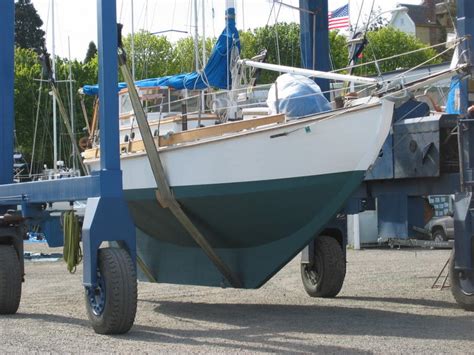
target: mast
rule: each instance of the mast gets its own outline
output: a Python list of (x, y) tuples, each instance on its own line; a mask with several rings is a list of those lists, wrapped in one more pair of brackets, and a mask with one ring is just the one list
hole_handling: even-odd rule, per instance
[(72, 132), (74, 136), (74, 140), (71, 145), (72, 145), (73, 168), (73, 172), (75, 175), (76, 167), (76, 153), (75, 149), (76, 145), (75, 140), (75, 130), (74, 109), (73, 90), (72, 69), (71, 55), (70, 44), (70, 38), (68, 35), (68, 44), (69, 66), (69, 84), (70, 98), (70, 114), (71, 126)]
[(199, 50), (198, 45), (199, 41), (198, 24), (198, 5), (197, 0), (194, 0), (194, 22), (195, 38), (194, 42), (195, 58), (195, 71), (199, 73)]
[[(56, 171), (57, 169), (58, 157), (57, 122), (57, 113), (56, 109), (57, 109), (56, 97), (53, 92), (53, 170)], [(52, 29), (52, 78), (55, 82), (56, 78), (56, 68), (55, 47), (55, 13), (54, 8), (55, 0), (51, 0)]]
[(134, 0), (131, 0), (131, 47), (131, 51), (132, 71), (132, 76), (134, 82), (135, 80), (135, 55), (134, 30)]
[(203, 50), (202, 55), (202, 66), (203, 70), (205, 68), (207, 59), (206, 54), (206, 35), (205, 28), (206, 24), (205, 17), (205, 0), (202, 0), (202, 46)]

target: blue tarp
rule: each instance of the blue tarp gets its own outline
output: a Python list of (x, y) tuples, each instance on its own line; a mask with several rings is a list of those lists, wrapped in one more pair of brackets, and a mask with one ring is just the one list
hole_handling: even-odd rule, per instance
[(463, 92), (461, 87), (463, 83), (459, 76), (457, 75), (452, 78), (449, 92), (446, 105), (446, 113), (451, 114), (460, 114), (466, 112), (468, 104), (467, 97), (463, 96), (462, 93)]
[[(209, 87), (224, 89), (230, 89), (231, 85), (231, 76), (229, 70), (232, 50), (235, 46), (240, 53), (240, 44), (238, 31), (235, 22), (235, 8), (229, 8), (226, 13), (227, 19), (227, 26), (218, 38), (204, 71), (199, 73), (195, 72), (142, 80), (136, 82), (136, 87), (156, 87), (154, 86), (168, 87), (179, 90), (184, 89), (195, 89), (199, 90)], [(98, 95), (98, 84), (94, 85), (84, 85), (83, 90), (84, 94), (89, 95)], [(124, 82), (118, 84), (118, 91), (128, 86)]]

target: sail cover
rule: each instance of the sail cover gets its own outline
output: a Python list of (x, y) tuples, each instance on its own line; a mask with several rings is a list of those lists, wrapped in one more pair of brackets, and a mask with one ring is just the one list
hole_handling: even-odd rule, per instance
[(278, 77), (274, 84), (270, 88), (267, 100), (267, 104), (272, 114), (284, 113), (289, 119), (300, 118), (310, 115), (331, 110), (331, 106), (329, 102), (321, 91), (320, 87), (310, 78), (300, 75), (287, 73)]
[[(232, 52), (235, 48), (240, 54), (240, 45), (239, 36), (235, 21), (235, 8), (228, 8), (226, 12), (227, 25), (219, 37), (213, 49), (207, 64), (203, 71), (199, 72), (195, 72), (142, 80), (135, 82), (137, 87), (154, 87), (158, 86), (165, 87), (169, 87), (178, 90), (185, 89), (198, 90), (210, 87), (225, 89), (230, 89), (231, 85), (230, 64), (231, 64)], [(94, 85), (85, 85), (82, 89), (84, 94), (89, 95), (98, 95), (99, 89), (98, 84)], [(119, 91), (127, 86), (124, 82), (118, 84)]]

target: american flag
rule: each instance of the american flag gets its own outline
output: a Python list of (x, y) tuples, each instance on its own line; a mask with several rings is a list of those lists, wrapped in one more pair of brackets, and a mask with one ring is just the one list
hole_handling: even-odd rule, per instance
[(350, 26), (349, 13), (349, 4), (347, 4), (335, 10), (328, 13), (329, 23), (328, 29), (330, 30), (337, 29), (344, 29)]

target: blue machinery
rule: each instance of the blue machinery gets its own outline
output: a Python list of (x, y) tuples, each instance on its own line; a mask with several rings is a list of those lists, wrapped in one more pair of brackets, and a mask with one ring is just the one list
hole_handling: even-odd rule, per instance
[[(101, 170), (90, 176), (54, 181), (44, 181), (12, 184), (13, 130), (14, 121), (13, 116), (14, 30), (14, 0), (0, 2), (0, 33), (2, 40), (0, 44), (0, 72), (1, 76), (0, 95), (1, 99), (0, 114), (1, 135), (0, 160), (0, 203), (5, 211), (10, 206), (22, 205), (23, 219), (44, 217), (43, 204), (53, 202), (65, 201), (88, 200), (83, 230), (84, 256), (84, 284), (89, 287), (97, 283), (97, 250), (103, 241), (122, 241), (134, 260), (135, 253), (134, 227), (122, 196), (122, 178), (119, 155), (118, 103), (116, 88), (117, 78), (117, 38), (115, 1), (98, 1), (99, 41), (99, 65), (100, 99), (102, 103), (100, 111), (101, 139), (102, 145)], [(114, 223), (107, 223), (113, 219)]]
[[(60, 180), (12, 184), (14, 112), (13, 107), (14, 77), (14, 0), (0, 2), (0, 193), (0, 215), (6, 216), (8, 211), (21, 204), (21, 221), (11, 220), (8, 225), (20, 225), (33, 221), (46, 220), (50, 217), (44, 207), (48, 203), (64, 201), (88, 200), (83, 227), (84, 270), (83, 281), (88, 297), (93, 305), (92, 314), (94, 329), (99, 332), (116, 333), (127, 331), (133, 322), (134, 310), (126, 311), (132, 314), (128, 326), (116, 328), (104, 323), (102, 318), (104, 280), (98, 272), (98, 251), (103, 242), (117, 242), (127, 254), (134, 268), (136, 261), (135, 229), (123, 198), (119, 151), (119, 141), (117, 83), (117, 45), (116, 0), (97, 0), (98, 12), (99, 74), (101, 169), (90, 176)], [(465, 290), (471, 290), (474, 245), (472, 238), (473, 215), (470, 209), (471, 197), (470, 187), (474, 182), (474, 156), (468, 142), (474, 142), (474, 127), (467, 121), (462, 123), (465, 131), (463, 145), (465, 153), (463, 157), (465, 188), (457, 194), (456, 213), (456, 267), (462, 274), (460, 281)], [(329, 70), (327, 20), (327, 0), (300, 0), (300, 7), (310, 10), (301, 14), (303, 63), (306, 67), (322, 70)], [(11, 244), (21, 261), (24, 233), (21, 228), (7, 228), (3, 226), (0, 230), (0, 248)], [(474, 27), (474, 3), (466, 0), (458, 0), (459, 14), (458, 24), (461, 35)], [(436, 179), (436, 186), (442, 186), (453, 192), (453, 184), (445, 185), (446, 181), (452, 182), (456, 179), (450, 176)], [(406, 191), (411, 191), (419, 185), (414, 179), (411, 185), (408, 180), (405, 184)], [(320, 81), (323, 91), (330, 86), (327, 82)], [(3, 313), (13, 313), (17, 310), (14, 305)], [(462, 94), (467, 95), (467, 83)], [(2, 216), (0, 226), (6, 221)], [(430, 193), (424, 187), (423, 194)], [(129, 302), (136, 304), (136, 292), (135, 299)]]
[[(357, 213), (366, 209), (373, 209), (377, 201), (378, 235), (383, 239), (398, 238), (405, 239), (414, 238), (425, 225), (424, 216), (424, 198), (429, 195), (441, 195), (455, 194), (454, 209), (455, 241), (455, 252), (450, 264), (451, 290), (457, 302), (465, 309), (474, 311), (474, 208), (472, 197), (474, 182), (474, 119), (460, 119), (458, 115), (439, 114), (431, 116), (429, 106), (415, 100), (411, 100), (395, 110), (391, 131), (374, 166), (367, 174), (364, 182), (350, 200), (344, 210), (349, 213)], [(460, 36), (464, 36), (474, 32), (474, 1), (458, 0), (457, 28)], [(460, 99), (461, 113), (466, 112), (468, 102), (473, 100), (469, 96), (469, 81), (465, 79), (461, 81)], [(461, 52), (471, 57), (465, 58), (472, 66), (474, 62), (472, 55), (473, 39), (471, 36), (463, 45)]]
[[(14, 120), (13, 107), (14, 73), (14, 0), (0, 2), (0, 79), (0, 163), (0, 204), (2, 214), (20, 204), (24, 221), (48, 219), (48, 214), (44, 209), (45, 204), (53, 202), (66, 201), (87, 200), (87, 204), (83, 227), (84, 276), (83, 281), (86, 287), (93, 291), (97, 290), (100, 285), (97, 272), (98, 250), (103, 242), (112, 241), (118, 242), (126, 250), (134, 265), (136, 256), (135, 229), (123, 198), (122, 187), (122, 173), (120, 168), (119, 141), (117, 83), (118, 79), (116, 5), (115, 0), (98, 0), (98, 14), (99, 74), (101, 107), (100, 111), (101, 169), (90, 176), (52, 181), (44, 181), (12, 184), (13, 132)], [(14, 245), (22, 244), (23, 234), (0, 236), (0, 244), (10, 243)], [(14, 307), (2, 311), (9, 314), (15, 311)], [(16, 248), (20, 260), (20, 248)]]

